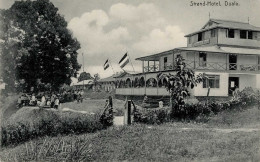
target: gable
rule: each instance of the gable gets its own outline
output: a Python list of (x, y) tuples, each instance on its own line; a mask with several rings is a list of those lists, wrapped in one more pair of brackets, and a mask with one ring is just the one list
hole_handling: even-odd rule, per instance
[(201, 28), (204, 29), (208, 29), (218, 25), (219, 24), (211, 20), (210, 20)]

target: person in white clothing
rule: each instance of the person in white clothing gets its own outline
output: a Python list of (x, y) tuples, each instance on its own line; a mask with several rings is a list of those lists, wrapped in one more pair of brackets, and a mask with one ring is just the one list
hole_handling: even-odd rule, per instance
[(34, 93), (33, 93), (30, 101), (30, 105), (36, 105), (36, 98)]
[(56, 109), (58, 109), (59, 105), (59, 98), (57, 96), (55, 100), (54, 107)]
[(40, 108), (43, 108), (44, 107), (46, 103), (46, 99), (44, 93), (41, 99)]

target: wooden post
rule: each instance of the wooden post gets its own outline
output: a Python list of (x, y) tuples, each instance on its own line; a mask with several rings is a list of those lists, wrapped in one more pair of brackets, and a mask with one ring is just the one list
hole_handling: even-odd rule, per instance
[(109, 110), (109, 114), (111, 114), (113, 118), (113, 103), (112, 96), (109, 96), (109, 105), (110, 109)]
[(128, 112), (127, 119), (128, 117), (127, 124), (130, 125), (131, 123), (131, 100), (128, 100)]
[(124, 121), (125, 126), (126, 125), (130, 125), (131, 123), (131, 100), (126, 100), (125, 106)]

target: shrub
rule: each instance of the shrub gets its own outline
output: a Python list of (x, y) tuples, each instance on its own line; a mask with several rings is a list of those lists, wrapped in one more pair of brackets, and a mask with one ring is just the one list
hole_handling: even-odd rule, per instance
[(233, 98), (229, 101), (218, 101), (200, 102), (193, 104), (187, 103), (183, 105), (180, 105), (177, 110), (173, 111), (172, 112), (170, 108), (156, 109), (145, 109), (139, 110), (136, 112), (134, 112), (134, 121), (137, 122), (151, 124), (161, 124), (161, 123), (173, 120), (193, 120), (206, 121), (208, 116), (213, 115), (211, 114), (216, 114), (224, 110), (241, 109), (245, 109), (253, 104), (254, 104), (259, 101), (260, 97), (259, 94), (255, 92), (252, 88), (245, 88), (243, 91), (239, 92), (239, 93), (238, 97), (234, 98)]
[(6, 121), (2, 126), (2, 146), (15, 145), (38, 137), (45, 136), (56, 136), (59, 134), (72, 134), (89, 133), (106, 128), (108, 125), (103, 125), (100, 121), (100, 114), (93, 114), (95, 115), (77, 113), (73, 112), (65, 112), (51, 111), (36, 109), (23, 108), (24, 110), (19, 110), (16, 115), (11, 117), (10, 120)]

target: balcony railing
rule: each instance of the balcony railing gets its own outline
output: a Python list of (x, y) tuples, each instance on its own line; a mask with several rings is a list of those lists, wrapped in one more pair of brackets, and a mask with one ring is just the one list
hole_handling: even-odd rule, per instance
[[(260, 70), (260, 64), (245, 64), (231, 63), (213, 62), (205, 62), (193, 61), (185, 60), (185, 61), (187, 68), (189, 68), (197, 70), (209, 70), (228, 71), (241, 71), (246, 72), (244, 71), (252, 72), (256, 71), (259, 72)], [(159, 71), (159, 65), (152, 65), (144, 67), (144, 72), (154, 72)], [(163, 69), (161, 69), (161, 71), (174, 70), (174, 67), (172, 63), (165, 63), (163, 67)]]
[(173, 66), (174, 67), (172, 63), (164, 63), (164, 70), (173, 70)]
[(200, 70), (222, 70), (224, 71), (229, 70), (246, 71), (260, 71), (260, 64), (246, 64), (230, 63), (212, 62), (208, 62), (190, 61), (186, 60), (186, 66), (189, 68)]
[(148, 65), (150, 66), (145, 66), (144, 68), (144, 72), (154, 72), (159, 71), (159, 65)]

